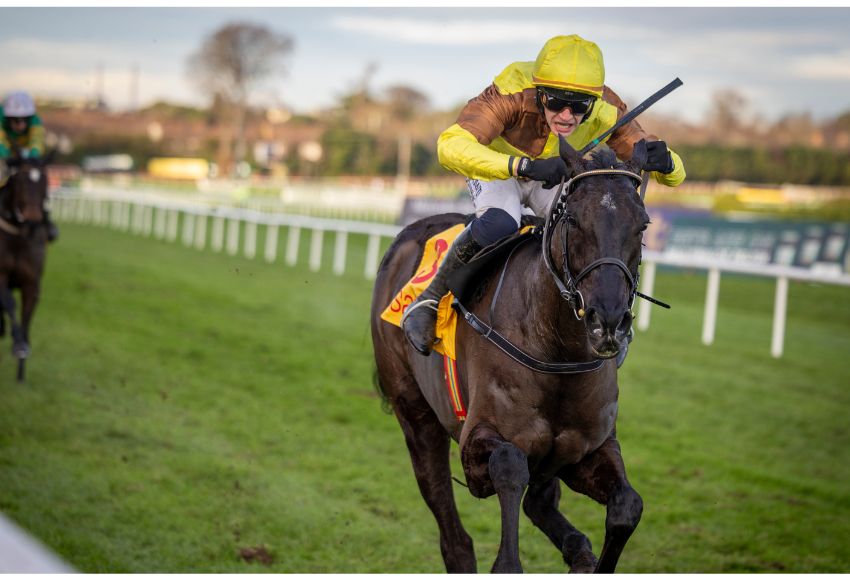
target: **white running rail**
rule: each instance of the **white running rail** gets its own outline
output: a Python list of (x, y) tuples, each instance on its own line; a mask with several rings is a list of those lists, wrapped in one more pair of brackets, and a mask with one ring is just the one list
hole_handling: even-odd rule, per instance
[[(230, 255), (238, 255), (241, 241), (243, 255), (252, 260), (257, 254), (257, 227), (265, 227), (266, 233), (262, 255), (266, 262), (276, 262), (280, 227), (288, 228), (285, 259), (286, 264), (292, 266), (297, 263), (302, 229), (311, 230), (308, 266), (313, 271), (320, 271), (325, 233), (335, 234), (332, 272), (339, 276), (345, 272), (347, 245), (351, 233), (369, 236), (363, 274), (370, 279), (375, 277), (380, 259), (381, 237), (393, 238), (402, 230), (400, 226), (282, 214), (274, 214), (229, 207), (214, 207), (198, 202), (184, 202), (162, 195), (94, 192), (60, 189), (52, 194), (53, 213), (60, 220), (104, 226), (173, 242), (179, 238), (185, 246), (203, 250), (208, 246), (217, 253), (224, 250)], [(807, 269), (693, 257), (679, 257), (648, 251), (643, 254), (641, 292), (653, 295), (656, 268), (657, 264), (708, 271), (708, 281), (701, 342), (709, 346), (714, 340), (720, 284), (721, 272), (746, 274), (776, 279), (773, 327), (770, 353), (777, 359), (783, 354), (789, 280), (850, 286), (850, 275), (815, 272)], [(649, 328), (651, 304), (641, 300), (636, 327), (643, 332)]]

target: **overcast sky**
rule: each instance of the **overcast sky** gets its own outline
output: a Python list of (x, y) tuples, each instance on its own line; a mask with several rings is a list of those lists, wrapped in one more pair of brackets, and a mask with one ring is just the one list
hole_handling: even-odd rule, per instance
[(123, 108), (131, 102), (131, 68), (139, 66), (139, 102), (144, 105), (158, 98), (199, 105), (208, 99), (188, 80), (186, 60), (216, 28), (233, 21), (257, 23), (294, 38), (294, 49), (288, 59), (288, 69), (264, 90), (262, 97), (305, 113), (330, 104), (357, 84), (371, 64), (376, 65), (368, 87), (376, 93), (393, 84), (404, 84), (425, 93), (436, 107), (449, 108), (478, 94), (509, 62), (534, 59), (545, 40), (554, 35), (576, 33), (597, 43), (604, 53), (608, 84), (633, 106), (678, 75), (685, 85), (657, 104), (655, 110), (695, 121), (703, 120), (715, 91), (734, 88), (746, 96), (759, 113), (770, 121), (785, 113), (809, 112), (818, 120), (850, 109), (850, 8), (460, 8), (319, 8), (220, 8), (0, 8), (0, 92), (24, 88), (37, 96), (76, 97), (95, 95), (98, 66), (102, 69), (105, 98), (112, 107)]

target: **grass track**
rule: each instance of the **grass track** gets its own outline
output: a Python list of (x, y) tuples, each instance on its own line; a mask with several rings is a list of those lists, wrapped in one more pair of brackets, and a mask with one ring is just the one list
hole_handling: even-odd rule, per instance
[[(326, 239), (323, 273), (307, 272), (304, 243), (298, 268), (195, 250), (95, 228), (64, 225), (61, 242), (51, 247), (42, 303), (35, 319), (28, 385), (16, 386), (8, 339), (0, 343), (0, 509), (84, 572), (442, 572), (435, 522), (419, 496), (396, 419), (383, 413), (371, 385), (372, 364), (368, 320), (371, 284), (361, 277), (366, 240), (350, 238), (349, 275), (329, 276), (331, 243)], [(699, 343), (705, 283), (701, 275), (660, 273), (655, 294), (674, 305), (673, 311), (654, 310), (651, 330), (637, 337), (621, 376), (621, 411), (618, 430), (631, 481), (645, 499), (644, 519), (624, 552), (619, 572), (847, 572), (850, 567), (850, 432), (846, 415), (850, 407), (850, 292), (841, 288), (792, 284), (785, 358), (775, 361), (769, 355), (773, 284), (732, 275), (723, 278), (716, 344), (708, 349)], [(500, 538), (497, 501), (475, 499), (458, 486), (459, 509), (476, 546), (480, 571), (489, 570)], [(523, 517), (520, 554), (527, 572), (562, 572), (565, 566), (544, 536)], [(601, 547), (604, 508), (565, 489), (562, 510)], [(239, 548), (264, 545), (275, 559), (269, 567), (238, 559)], [(462, 477), (454, 447), (455, 474)]]

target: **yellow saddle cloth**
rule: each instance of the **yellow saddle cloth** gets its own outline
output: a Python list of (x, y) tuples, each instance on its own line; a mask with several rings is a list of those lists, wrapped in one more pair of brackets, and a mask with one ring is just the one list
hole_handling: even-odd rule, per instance
[[(461, 223), (435, 235), (426, 242), (422, 258), (415, 274), (395, 297), (381, 315), (383, 320), (400, 327), (403, 314), (407, 307), (427, 288), (456, 237), (462, 232), (465, 226)], [(456, 360), (455, 340), (458, 315), (451, 306), (454, 296), (449, 291), (440, 301), (437, 312), (435, 335), (438, 340), (432, 350)]]

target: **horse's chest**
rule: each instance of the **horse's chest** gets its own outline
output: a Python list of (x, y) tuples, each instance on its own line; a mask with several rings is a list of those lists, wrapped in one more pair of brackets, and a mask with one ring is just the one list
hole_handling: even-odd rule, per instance
[(526, 452), (532, 465), (538, 465), (537, 471), (546, 472), (552, 475), (564, 466), (578, 463), (604, 443), (613, 433), (617, 415), (617, 402), (613, 401), (598, 408), (595, 412), (578, 415), (565, 414), (564, 416), (547, 418), (539, 417), (529, 423), (529, 428), (517, 434), (514, 443)]

